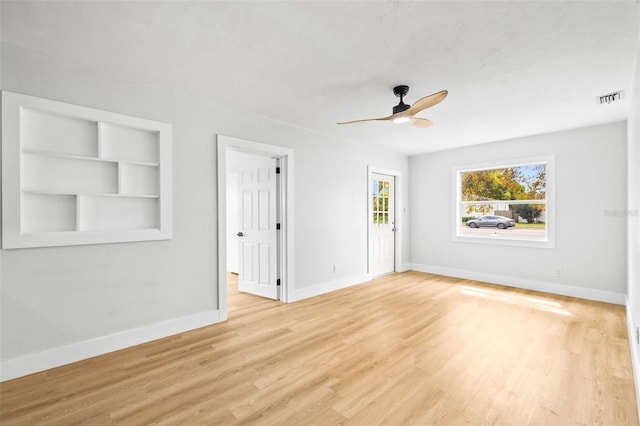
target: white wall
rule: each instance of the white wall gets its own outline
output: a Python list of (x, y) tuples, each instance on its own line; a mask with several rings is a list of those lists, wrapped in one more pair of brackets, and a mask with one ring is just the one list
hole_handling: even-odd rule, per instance
[[(295, 151), (295, 279), (294, 288), (305, 294), (327, 291), (336, 287), (335, 282), (350, 286), (367, 276), (367, 164), (408, 172), (407, 157), (340, 140), (335, 140), (222, 105), (181, 95), (167, 88), (150, 87), (55, 57), (49, 56), (2, 44), (1, 89), (165, 122), (173, 124), (174, 200), (174, 238), (168, 241), (0, 251), (1, 343), (2, 378), (13, 377), (215, 321), (217, 310), (217, 229), (215, 134), (222, 134), (290, 148)], [(405, 243), (403, 263), (408, 263), (408, 230), (406, 226), (402, 231)], [(338, 265), (336, 273), (331, 270), (332, 263)], [(12, 19), (4, 12), (2, 19)]]
[[(635, 333), (640, 324), (640, 183), (640, 39), (637, 52), (633, 87), (629, 95), (631, 106), (628, 122), (628, 247), (628, 291), (627, 314), (635, 376), (636, 389), (639, 411), (640, 409), (640, 346), (635, 339)], [(640, 26), (640, 12), (638, 21)]]
[[(409, 196), (412, 219), (411, 262), (414, 269), (483, 280), (503, 284), (620, 303), (624, 303), (627, 272), (626, 239), (626, 217), (606, 212), (626, 210), (626, 122), (610, 124), (518, 139), (412, 157), (410, 161), (411, 190)], [(503, 246), (451, 241), (454, 217), (452, 167), (531, 157), (554, 154), (556, 171), (556, 248), (538, 248)], [(562, 268), (562, 277), (555, 277), (556, 267)]]

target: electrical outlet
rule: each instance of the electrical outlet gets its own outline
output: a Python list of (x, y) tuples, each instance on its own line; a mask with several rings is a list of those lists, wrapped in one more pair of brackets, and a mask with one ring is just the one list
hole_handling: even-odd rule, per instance
[(332, 265), (332, 273), (335, 274), (337, 269), (336, 265), (334, 265), (336, 264)]
[(562, 271), (560, 267), (557, 267), (555, 272), (556, 276), (557, 277), (561, 277), (562, 273)]

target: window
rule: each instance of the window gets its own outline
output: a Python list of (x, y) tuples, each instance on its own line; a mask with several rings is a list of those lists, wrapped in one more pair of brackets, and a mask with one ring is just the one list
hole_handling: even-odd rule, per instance
[(387, 181), (373, 179), (373, 190), (372, 194), (373, 200), (373, 224), (389, 224), (389, 182)]
[(513, 245), (553, 246), (553, 220), (551, 200), (553, 172), (553, 158), (548, 157), (543, 159), (488, 165), (480, 167), (459, 167), (454, 169), (455, 181), (457, 185), (455, 230), (454, 239), (461, 241), (490, 242)]

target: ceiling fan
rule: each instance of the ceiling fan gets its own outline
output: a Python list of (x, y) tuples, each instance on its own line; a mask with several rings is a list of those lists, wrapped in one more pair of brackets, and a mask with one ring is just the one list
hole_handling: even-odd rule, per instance
[(416, 101), (411, 106), (404, 103), (403, 99), (408, 92), (410, 86), (404, 85), (400, 85), (393, 88), (394, 95), (400, 98), (399, 104), (393, 107), (393, 114), (386, 117), (339, 122), (338, 125), (372, 121), (384, 121), (391, 120), (395, 123), (404, 123), (411, 122), (414, 126), (423, 128), (432, 126), (433, 122), (427, 119), (415, 117), (416, 114), (439, 103), (447, 97), (448, 93), (446, 89), (424, 97)]

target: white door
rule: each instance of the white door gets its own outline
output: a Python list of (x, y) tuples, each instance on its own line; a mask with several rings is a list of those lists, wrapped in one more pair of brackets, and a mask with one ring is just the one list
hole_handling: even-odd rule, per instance
[(372, 216), (369, 220), (370, 224), (370, 274), (373, 276), (378, 276), (390, 273), (395, 271), (395, 215), (394, 176), (372, 173), (370, 183), (372, 190), (372, 197), (370, 201), (372, 204)]
[(238, 285), (240, 291), (278, 300), (277, 273), (278, 258), (277, 235), (277, 187), (276, 160), (268, 157), (253, 155), (245, 158), (239, 175), (238, 192), (239, 214), (237, 236), (239, 240), (239, 268)]

